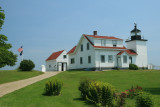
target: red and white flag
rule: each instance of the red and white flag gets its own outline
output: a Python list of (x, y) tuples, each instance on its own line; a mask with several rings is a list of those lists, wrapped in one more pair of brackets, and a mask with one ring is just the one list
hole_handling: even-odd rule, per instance
[(21, 46), (18, 50), (18, 52), (20, 53), (20, 57), (23, 53), (23, 47)]

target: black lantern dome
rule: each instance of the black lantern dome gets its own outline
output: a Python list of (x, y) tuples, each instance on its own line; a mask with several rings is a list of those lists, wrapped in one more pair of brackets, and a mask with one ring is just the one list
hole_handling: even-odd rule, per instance
[(137, 40), (144, 41), (149, 41), (143, 38), (145, 37), (142, 38), (141, 35), (141, 30), (137, 29), (137, 24), (135, 22), (134, 25), (135, 25), (133, 30), (130, 32), (131, 38), (132, 39), (127, 39), (126, 42)]
[(131, 40), (141, 40), (141, 30), (137, 29), (137, 25), (138, 24), (134, 23), (135, 24), (134, 28), (131, 32)]

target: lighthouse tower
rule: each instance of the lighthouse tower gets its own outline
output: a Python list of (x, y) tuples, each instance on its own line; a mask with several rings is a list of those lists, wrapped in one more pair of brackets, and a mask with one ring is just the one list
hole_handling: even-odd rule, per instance
[(137, 54), (135, 61), (135, 63), (138, 67), (143, 68), (141, 67), (147, 68), (148, 64), (147, 52), (147, 48), (146, 44), (147, 40), (143, 38), (142, 38), (141, 34), (141, 30), (137, 29), (137, 24), (135, 23), (134, 29), (130, 32), (131, 36), (131, 37), (130, 39), (125, 41), (127, 45), (127, 48), (130, 49), (134, 50)]

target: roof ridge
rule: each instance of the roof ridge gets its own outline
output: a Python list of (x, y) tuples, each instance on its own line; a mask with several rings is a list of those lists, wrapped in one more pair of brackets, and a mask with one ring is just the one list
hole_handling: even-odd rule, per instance
[(114, 36), (106, 36), (94, 35), (89, 35), (83, 34), (86, 36), (93, 37), (94, 38), (98, 38), (109, 39), (122, 40), (124, 40), (119, 38), (118, 38)]

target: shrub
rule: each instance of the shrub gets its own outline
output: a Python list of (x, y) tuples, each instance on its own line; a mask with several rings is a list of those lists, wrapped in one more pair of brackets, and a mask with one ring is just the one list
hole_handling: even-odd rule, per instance
[(153, 106), (153, 102), (151, 98), (151, 95), (148, 93), (141, 91), (140, 91), (137, 96), (136, 101), (136, 106), (139, 107), (152, 107)]
[(127, 92), (129, 98), (134, 98), (134, 97), (138, 95), (136, 94), (140, 92), (138, 91), (142, 91), (142, 87), (141, 87), (137, 85), (138, 86), (134, 87), (132, 85), (131, 89), (128, 90), (128, 94)]
[(99, 81), (91, 80), (82, 80), (80, 83), (79, 89), (81, 92), (81, 94), (82, 98), (95, 104), (99, 106), (111, 106), (115, 105), (115, 90), (112, 86), (112, 85), (108, 83), (104, 83)]
[(63, 84), (60, 80), (56, 79), (48, 81), (45, 83), (44, 95), (49, 95), (47, 96), (56, 95), (54, 96), (59, 95), (61, 94), (61, 92)]
[(24, 60), (22, 61), (21, 61), (19, 69), (21, 69), (23, 71), (31, 71), (35, 66), (35, 64), (30, 60)]
[(119, 107), (123, 107), (126, 103), (125, 104), (125, 99), (127, 96), (128, 95), (124, 92), (121, 93), (121, 94), (116, 97), (118, 97), (117, 106)]
[(138, 66), (135, 64), (129, 64), (129, 69), (132, 70), (138, 70)]
[(85, 101), (87, 98), (87, 97), (89, 90), (89, 84), (93, 81), (88, 79), (84, 79), (80, 81), (79, 91), (81, 91), (81, 96)]

